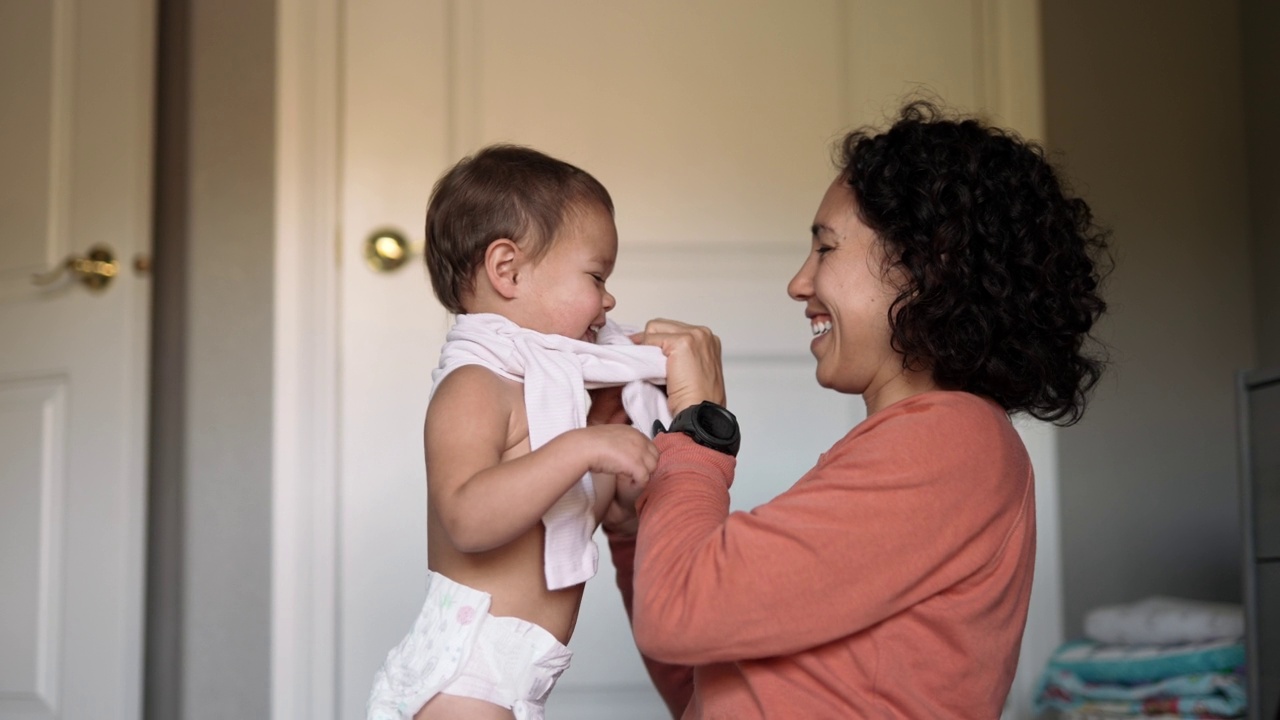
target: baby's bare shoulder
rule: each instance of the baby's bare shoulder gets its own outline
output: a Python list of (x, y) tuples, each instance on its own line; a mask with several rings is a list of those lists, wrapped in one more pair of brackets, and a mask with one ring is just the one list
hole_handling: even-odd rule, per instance
[(481, 439), (486, 445), (497, 444), (500, 451), (505, 451), (511, 443), (513, 425), (523, 420), (523, 385), (478, 365), (467, 365), (453, 371), (444, 378), (434, 392), (427, 409), (424, 433), (428, 445), (438, 445), (440, 441), (450, 445), (467, 445)]
[(466, 365), (451, 372), (441, 381), (434, 392), (428, 408), (428, 415), (437, 408), (446, 408), (450, 410), (462, 409), (469, 412), (503, 409), (509, 410), (513, 401), (521, 398), (523, 386), (518, 382), (506, 378), (480, 365)]

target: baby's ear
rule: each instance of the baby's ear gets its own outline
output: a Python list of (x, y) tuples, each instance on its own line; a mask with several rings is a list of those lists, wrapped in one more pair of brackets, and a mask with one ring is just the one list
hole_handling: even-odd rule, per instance
[(484, 260), (485, 273), (490, 284), (500, 296), (506, 299), (512, 299), (517, 296), (523, 255), (517, 244), (509, 239), (501, 238), (491, 242), (486, 249)]

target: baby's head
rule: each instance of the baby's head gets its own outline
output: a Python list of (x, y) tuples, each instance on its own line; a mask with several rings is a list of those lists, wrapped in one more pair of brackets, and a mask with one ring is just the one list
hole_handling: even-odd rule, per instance
[(504, 315), (522, 327), (594, 341), (594, 335), (614, 301), (603, 287), (616, 259), (617, 241), (611, 196), (600, 182), (579, 168), (526, 147), (494, 144), (460, 161), (435, 184), (427, 210), (425, 258), (435, 294), (446, 309), (456, 314), (488, 312)]

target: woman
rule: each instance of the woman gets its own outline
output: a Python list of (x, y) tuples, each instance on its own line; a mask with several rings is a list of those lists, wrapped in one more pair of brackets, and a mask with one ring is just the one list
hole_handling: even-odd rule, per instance
[(1030, 597), (1035, 545), (1034, 481), (1028, 455), (1008, 416), (1019, 412), (1067, 425), (1079, 420), (1103, 362), (1086, 351), (1090, 330), (1106, 306), (1098, 293), (1106, 242), (1084, 202), (1067, 194), (1039, 148), (975, 120), (950, 120), (928, 103), (912, 103), (887, 132), (856, 131), (843, 139), (838, 172), (814, 216), (810, 253), (787, 288), (811, 322), (817, 381), (825, 388), (863, 396), (868, 415), (786, 492), (749, 513), (728, 513), (736, 425), (726, 413), (718, 341), (708, 329), (655, 319), (638, 340), (665, 350), (673, 429), (655, 438), (662, 456), (633, 517), (614, 517), (606, 524), (619, 582), (641, 653), (673, 716), (687, 718), (997, 718), (1012, 682)]

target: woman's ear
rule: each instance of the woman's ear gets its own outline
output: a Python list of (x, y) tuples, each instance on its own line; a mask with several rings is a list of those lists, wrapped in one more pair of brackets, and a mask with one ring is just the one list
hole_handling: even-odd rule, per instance
[(498, 295), (505, 299), (514, 299), (518, 294), (521, 267), (522, 253), (518, 245), (510, 239), (501, 238), (491, 242), (485, 252), (484, 265), (487, 279)]

